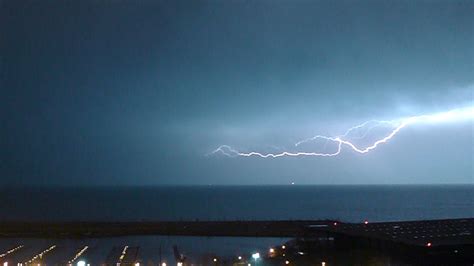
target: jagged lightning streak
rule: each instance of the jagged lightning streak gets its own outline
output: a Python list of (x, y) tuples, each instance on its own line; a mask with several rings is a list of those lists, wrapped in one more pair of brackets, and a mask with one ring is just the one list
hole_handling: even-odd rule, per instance
[[(414, 116), (393, 120), (371, 120), (350, 128), (342, 135), (334, 137), (319, 135), (306, 139), (300, 141), (294, 144), (297, 147), (304, 143), (319, 140), (329, 141), (337, 144), (337, 149), (331, 153), (316, 152), (290, 151), (285, 151), (278, 153), (263, 153), (254, 151), (248, 152), (241, 152), (227, 145), (221, 145), (209, 154), (219, 153), (231, 157), (241, 156), (246, 157), (256, 156), (264, 158), (275, 158), (289, 156), (295, 157), (298, 156), (314, 156), (329, 157), (336, 156), (340, 154), (343, 146), (347, 146), (352, 150), (358, 153), (364, 154), (376, 149), (379, 145), (387, 142), (397, 135), (402, 129), (410, 125), (422, 123), (441, 123), (459, 120), (474, 119), (474, 106), (455, 109), (444, 112)], [(371, 144), (365, 147), (359, 147), (350, 141), (349, 137), (355, 130), (366, 129), (362, 135), (357, 137), (357, 139), (364, 138), (372, 129), (383, 126), (393, 128), (390, 132), (382, 138), (378, 139)]]
[[(355, 137), (350, 138), (352, 139), (362, 139), (366, 137), (369, 132), (373, 129), (384, 126), (385, 125), (389, 125), (394, 126), (398, 124), (394, 121), (376, 120), (370, 120), (363, 123), (350, 128), (342, 135), (338, 136), (339, 138), (343, 138), (349, 136), (352, 132), (356, 130), (361, 129), (371, 124), (361, 136)], [(294, 146), (298, 146), (304, 143), (317, 140), (317, 139), (334, 140), (334, 138), (329, 138), (325, 136), (319, 135), (317, 135), (310, 138), (299, 141)]]

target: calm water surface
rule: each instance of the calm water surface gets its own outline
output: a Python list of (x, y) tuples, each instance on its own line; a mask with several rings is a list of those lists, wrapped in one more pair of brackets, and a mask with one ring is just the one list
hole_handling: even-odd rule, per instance
[(42, 220), (67, 221), (72, 220), (113, 221), (188, 220), (229, 220), (316, 219), (337, 219), (349, 222), (358, 222), (365, 219), (373, 221), (408, 220), (474, 217), (474, 185), (399, 185), (385, 186), (374, 185), (372, 186), (243, 186), (129, 187), (71, 188), (0, 188), (0, 220)]

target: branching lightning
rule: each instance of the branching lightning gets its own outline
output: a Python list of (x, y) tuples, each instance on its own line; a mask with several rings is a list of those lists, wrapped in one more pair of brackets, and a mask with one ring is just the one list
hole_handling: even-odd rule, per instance
[[(317, 135), (310, 138), (299, 141), (293, 145), (297, 148), (306, 143), (321, 140), (328, 142), (334, 143), (337, 147), (335, 151), (331, 152), (320, 152), (316, 151), (312, 152), (300, 151), (284, 151), (277, 153), (264, 153), (255, 151), (245, 152), (241, 152), (228, 145), (221, 145), (209, 154), (222, 154), (229, 157), (247, 157), (256, 156), (264, 158), (275, 158), (288, 156), (292, 157), (303, 156), (308, 156), (331, 157), (339, 155), (343, 147), (347, 147), (352, 151), (363, 154), (367, 153), (375, 149), (382, 144), (389, 142), (393, 138), (403, 129), (409, 126), (416, 124), (430, 123), (434, 124), (466, 120), (474, 118), (474, 106), (471, 107), (454, 109), (444, 112), (414, 116), (392, 120), (370, 120), (350, 128), (343, 134), (338, 136), (331, 136)], [(362, 147), (355, 144), (352, 140), (363, 139), (373, 130), (380, 127), (391, 129), (385, 135)], [(360, 132), (362, 129), (362, 134), (355, 136), (354, 132)]]

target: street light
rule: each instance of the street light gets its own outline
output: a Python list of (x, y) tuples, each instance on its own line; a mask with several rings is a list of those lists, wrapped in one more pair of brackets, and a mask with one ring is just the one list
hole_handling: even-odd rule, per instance
[(260, 258), (260, 254), (258, 252), (253, 254), (252, 253), (252, 258), (254, 258), (256, 260)]
[(257, 251), (257, 253), (252, 254), (252, 258), (255, 260), (255, 264), (257, 264), (257, 261), (260, 257), (260, 255)]

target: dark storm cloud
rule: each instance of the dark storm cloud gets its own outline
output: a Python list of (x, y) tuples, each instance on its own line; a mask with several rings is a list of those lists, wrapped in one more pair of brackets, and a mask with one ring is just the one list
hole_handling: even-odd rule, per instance
[[(107, 184), (214, 183), (287, 183), (293, 180), (304, 183), (470, 182), (472, 178), (472, 128), (471, 124), (433, 130), (460, 137), (447, 141), (438, 134), (410, 131), (394, 144), (367, 156), (347, 154), (337, 159), (296, 158), (277, 160), (209, 158), (202, 155), (223, 143), (245, 148), (261, 148), (287, 145), (298, 139), (318, 133), (337, 134), (346, 127), (371, 118), (388, 118), (442, 110), (472, 103), (474, 56), (473, 4), (469, 1), (329, 2), (311, 1), (118, 1), (3, 1), (0, 5), (2, 116), (1, 145), (1, 183)], [(456, 152), (457, 158), (443, 156), (430, 144), (441, 141), (445, 151)], [(421, 142), (419, 149), (413, 145)]]

